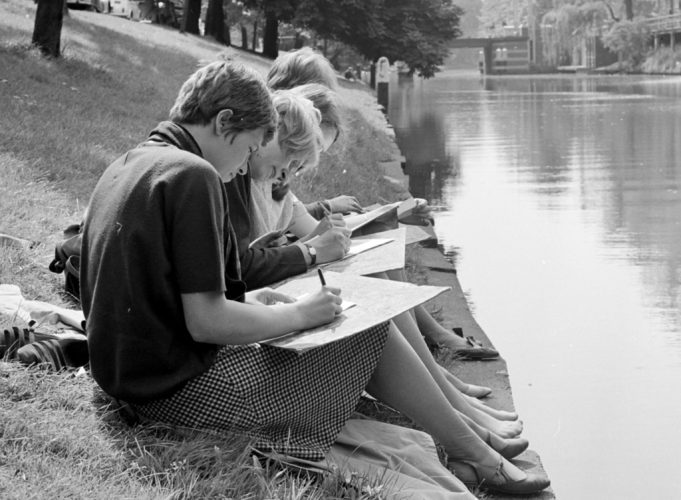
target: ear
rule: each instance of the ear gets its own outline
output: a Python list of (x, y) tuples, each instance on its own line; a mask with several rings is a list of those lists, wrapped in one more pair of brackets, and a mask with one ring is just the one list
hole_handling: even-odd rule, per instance
[(215, 118), (214, 127), (217, 135), (222, 136), (228, 133), (231, 129), (231, 125), (230, 120), (233, 115), (233, 111), (227, 108), (219, 111)]

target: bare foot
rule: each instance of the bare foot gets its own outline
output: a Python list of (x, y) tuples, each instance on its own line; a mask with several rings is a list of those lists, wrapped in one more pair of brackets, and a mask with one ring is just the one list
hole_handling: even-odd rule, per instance
[(486, 397), (492, 393), (492, 389), (488, 387), (471, 384), (465, 384), (465, 388), (460, 391), (466, 395), (471, 397), (471, 399), (482, 398)]
[(521, 420), (509, 421), (504, 421), (498, 420), (487, 414), (478, 410), (475, 415), (471, 417), (473, 420), (483, 427), (503, 438), (513, 438), (519, 436), (523, 429), (523, 424)]
[(441, 368), (446, 379), (462, 393), (473, 398), (483, 398), (492, 393), (492, 388), (466, 383), (462, 381), (442, 366)]
[(479, 401), (474, 397), (462, 391), (467, 396), (466, 399), (469, 404), (475, 408), (486, 413), (491, 416), (498, 420), (507, 421), (513, 421), (517, 420), (519, 416), (516, 412), (511, 412), (503, 410), (499, 410), (491, 407)]

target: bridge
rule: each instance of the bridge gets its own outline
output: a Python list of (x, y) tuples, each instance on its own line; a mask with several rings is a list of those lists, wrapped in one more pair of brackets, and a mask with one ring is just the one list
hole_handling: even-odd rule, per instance
[(506, 36), (508, 37), (482, 38), (460, 38), (449, 42), (449, 47), (453, 49), (460, 48), (481, 48), (483, 52), (483, 65), (480, 70), (487, 74), (529, 73), (530, 67), (530, 62), (532, 58), (532, 43), (528, 36)]

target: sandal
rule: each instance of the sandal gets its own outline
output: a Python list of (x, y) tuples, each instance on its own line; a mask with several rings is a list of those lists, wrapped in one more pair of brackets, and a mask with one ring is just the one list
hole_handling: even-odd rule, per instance
[(454, 352), (460, 359), (469, 360), (488, 360), (498, 358), (500, 354), (495, 349), (486, 347), (478, 340), (471, 336), (466, 336), (464, 337), (462, 328), (458, 327), (453, 327), (452, 331), (459, 336), (463, 338), (470, 347), (456, 349)]
[(59, 371), (69, 368), (75, 368), (83, 366), (87, 364), (89, 359), (87, 340), (83, 334), (82, 338), (65, 338), (44, 340), (26, 345), (17, 350), (16, 357), (25, 365), (45, 365), (55, 371)]
[(21, 328), (14, 326), (9, 329), (4, 329), (3, 333), (0, 337), (0, 357), (4, 357), (7, 359), (14, 359), (18, 349), (26, 345), (39, 341), (59, 338), (56, 335), (47, 333), (37, 332), (31, 328)]
[(484, 466), (475, 462), (450, 460), (447, 465), (463, 483), (470, 487), (477, 487), (489, 492), (512, 495), (527, 495), (539, 492), (544, 489), (550, 486), (550, 481), (545, 475), (524, 471), (526, 477), (521, 480), (514, 480), (510, 478), (504, 469), (504, 459), (499, 456), (499, 462), (496, 467)]

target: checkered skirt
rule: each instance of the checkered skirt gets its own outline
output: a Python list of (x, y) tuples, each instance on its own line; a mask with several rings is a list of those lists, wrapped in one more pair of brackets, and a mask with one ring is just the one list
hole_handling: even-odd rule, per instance
[(142, 417), (175, 425), (212, 430), (244, 433), (254, 438), (256, 448), (265, 452), (272, 451), (310, 460), (321, 460), (335, 440), (342, 427), (353, 411), (379, 359), (387, 337), (389, 323), (384, 323), (358, 334), (301, 354), (271, 346), (254, 344), (224, 347), (218, 352), (215, 363), (207, 372), (191, 380), (179, 391), (169, 398), (132, 406)]

